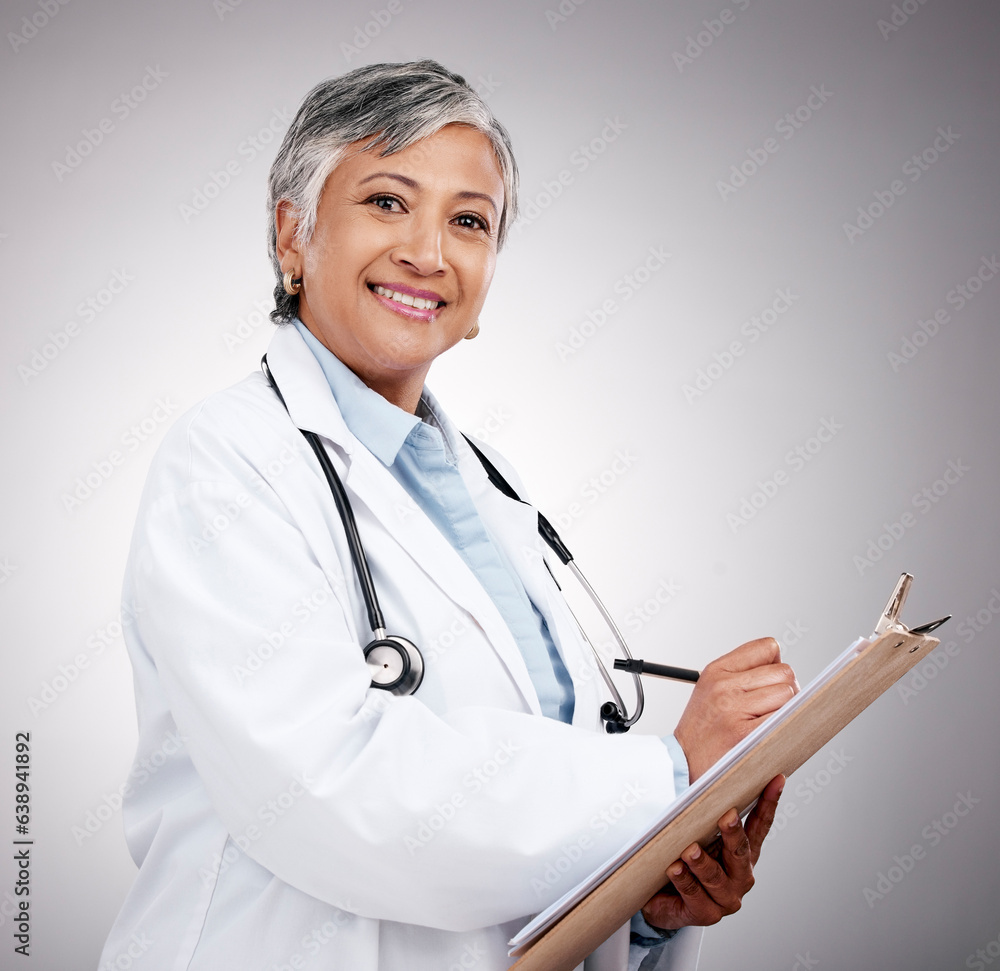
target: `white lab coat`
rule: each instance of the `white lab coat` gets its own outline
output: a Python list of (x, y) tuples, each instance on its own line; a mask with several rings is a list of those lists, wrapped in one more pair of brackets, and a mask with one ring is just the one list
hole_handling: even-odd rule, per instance
[[(506, 941), (517, 929), (647, 825), (673, 797), (672, 763), (660, 738), (599, 732), (603, 685), (544, 562), (533, 509), (501, 495), (463, 441), (458, 464), (482, 517), (547, 621), (575, 685), (573, 727), (543, 717), (521, 654), (499, 612), (464, 561), (382, 465), (347, 429), (316, 359), (293, 327), (280, 327), (269, 348), (268, 361), (290, 410), (291, 420), (259, 372), (200, 404), (171, 428), (154, 460), (140, 506), (124, 590), (125, 635), (134, 670), (140, 740), (123, 812), (128, 844), (140, 871), (105, 947), (101, 967), (127, 954), (148, 971), (317, 969), (435, 971), (507, 968)], [(361, 648), (372, 636), (339, 518), (324, 476), (295, 425), (318, 432), (347, 487), (390, 632), (409, 637), (422, 648), (427, 673), (416, 695), (400, 699), (372, 688)], [(667, 948), (696, 952), (701, 931), (684, 931)], [(687, 959), (660, 966), (694, 967)]]

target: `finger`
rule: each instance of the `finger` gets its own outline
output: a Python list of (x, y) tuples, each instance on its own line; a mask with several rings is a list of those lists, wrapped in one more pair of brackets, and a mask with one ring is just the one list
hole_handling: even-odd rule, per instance
[(739, 815), (735, 809), (731, 809), (719, 821), (722, 844), (721, 863), (741, 897), (752, 888), (754, 881), (750, 839), (741, 823)]
[[(713, 897), (709, 895), (701, 881), (683, 860), (676, 862), (669, 867), (667, 873), (690, 917), (690, 923), (700, 926), (707, 926), (718, 922), (727, 913)], [(703, 852), (701, 859), (710, 859)]]
[(792, 686), (797, 690), (797, 679), (791, 666), (785, 663), (771, 663), (736, 673), (737, 683), (745, 690), (752, 690), (775, 685)]
[[(725, 859), (721, 862), (707, 853), (695, 844), (682, 854), (682, 858), (695, 878), (699, 881), (706, 893), (721, 909), (724, 914), (730, 914), (739, 910), (743, 896), (753, 885), (752, 868), (749, 864), (749, 846), (744, 849), (744, 864), (738, 868), (739, 873), (734, 875), (725, 864)], [(727, 835), (723, 834), (723, 858), (726, 852), (725, 843)]]
[(740, 703), (743, 711), (750, 716), (759, 717), (770, 714), (778, 709), (791, 700), (795, 693), (795, 688), (786, 683), (757, 688), (746, 692), (740, 697)]
[(688, 913), (685, 901), (676, 891), (672, 885), (668, 885), (669, 892), (661, 892), (654, 896), (641, 910), (642, 915), (649, 925), (653, 927), (668, 930), (675, 930), (692, 923), (692, 916)]
[(712, 662), (708, 667), (716, 666), (731, 672), (747, 670), (761, 666), (780, 662), (780, 649), (777, 641), (771, 637), (765, 637), (744, 643), (735, 649)]
[(762, 844), (773, 823), (779, 799), (786, 781), (784, 775), (779, 775), (770, 781), (758, 799), (757, 803), (747, 818), (745, 826), (746, 833), (749, 841), (751, 861), (755, 864), (759, 858)]

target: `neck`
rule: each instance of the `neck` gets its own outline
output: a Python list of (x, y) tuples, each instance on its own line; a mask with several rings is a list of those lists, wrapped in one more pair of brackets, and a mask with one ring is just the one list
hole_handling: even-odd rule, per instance
[(358, 375), (365, 384), (388, 401), (410, 414), (416, 414), (418, 406), (423, 389), (425, 373), (415, 377), (408, 377), (396, 382), (374, 381), (362, 374)]

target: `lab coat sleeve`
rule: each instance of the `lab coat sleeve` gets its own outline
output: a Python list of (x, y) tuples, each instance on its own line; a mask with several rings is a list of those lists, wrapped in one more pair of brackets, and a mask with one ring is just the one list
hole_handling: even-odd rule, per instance
[[(463, 701), (434, 712), (418, 695), (400, 699), (372, 689), (346, 587), (355, 582), (347, 559), (329, 563), (329, 525), (305, 503), (293, 515), (255, 455), (269, 453), (257, 440), (268, 428), (233, 429), (212, 414), (211, 402), (173, 427), (153, 464), (133, 540), (125, 594), (137, 618), (129, 630), (129, 650), (146, 652), (210, 802), (236, 844), (281, 880), (321, 900), (359, 915), (457, 931), (497, 924), (538, 912), (650, 824), (673, 798), (672, 762), (660, 738), (592, 733), (518, 710), (478, 704), (475, 681), (463, 686)], [(317, 505), (331, 502), (318, 470), (301, 463), (301, 452), (279, 475), (298, 477)]]

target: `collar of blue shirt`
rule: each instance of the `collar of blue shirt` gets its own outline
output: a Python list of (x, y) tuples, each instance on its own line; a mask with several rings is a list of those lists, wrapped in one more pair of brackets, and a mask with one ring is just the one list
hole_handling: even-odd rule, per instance
[(293, 322), (319, 363), (327, 379), (345, 422), (356, 438), (387, 466), (391, 466), (411, 431), (422, 422), (420, 417), (407, 413), (371, 389), (327, 348), (297, 317)]

